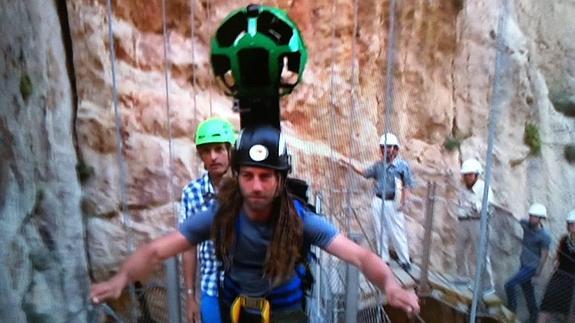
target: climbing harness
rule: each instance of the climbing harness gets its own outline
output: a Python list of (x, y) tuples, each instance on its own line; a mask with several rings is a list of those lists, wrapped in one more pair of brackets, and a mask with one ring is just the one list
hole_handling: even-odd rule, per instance
[[(305, 298), (304, 290), (308, 287), (306, 280), (314, 278), (308, 278), (309, 269), (302, 262), (295, 267), (296, 273), (293, 278), (279, 286), (275, 287), (264, 297), (251, 297), (242, 293), (239, 285), (228, 276), (224, 276), (223, 282), (220, 291), (224, 303), (230, 304), (230, 316), (233, 323), (240, 323), (242, 314), (261, 318), (262, 323), (270, 322), (270, 318), (272, 311), (293, 306), (303, 302)], [(293, 202), (298, 216), (303, 217), (305, 207), (301, 201), (294, 199)], [(303, 246), (304, 253), (309, 255), (309, 246)], [(242, 230), (238, 222), (236, 231)]]
[[(258, 298), (250, 297), (243, 295), (239, 295), (234, 301), (230, 309), (231, 315), (231, 319), (232, 323), (239, 323), (241, 319), (242, 313), (250, 313), (252, 315), (261, 317), (261, 323), (269, 323), (271, 315), (270, 305), (269, 301), (264, 298)], [(258, 314), (252, 314), (253, 312)]]

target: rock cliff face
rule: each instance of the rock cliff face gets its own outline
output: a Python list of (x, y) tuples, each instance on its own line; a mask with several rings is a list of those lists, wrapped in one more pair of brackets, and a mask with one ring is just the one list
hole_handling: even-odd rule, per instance
[[(499, 1), (479, 1), (400, 2), (397, 8), (393, 80), (393, 105), (389, 107), (390, 129), (401, 137), (403, 156), (413, 165), (418, 182), (409, 220), (412, 250), (416, 259), (420, 250), (426, 181), (439, 181), (434, 242), (448, 247), (433, 250), (433, 263), (437, 269), (451, 270), (455, 218), (450, 209), (459, 183), (458, 166), (462, 159), (476, 157), (485, 161), (490, 109), (498, 111), (495, 135), (493, 182), (497, 203), (518, 217), (523, 216), (529, 203), (536, 200), (548, 204), (551, 216), (550, 227), (559, 232), (562, 227), (562, 217), (572, 205), (575, 170), (563, 157), (563, 145), (573, 141), (573, 120), (555, 111), (549, 97), (551, 83), (561, 93), (573, 91), (573, 48), (567, 40), (574, 33), (565, 13), (574, 10), (573, 2), (559, 1), (544, 9), (536, 2), (510, 3), (506, 10)], [(176, 222), (172, 206), (181, 187), (202, 170), (194, 151), (192, 139), (196, 124), (209, 115), (223, 115), (238, 124), (237, 116), (231, 112), (231, 103), (214, 84), (209, 67), (209, 39), (220, 21), (232, 9), (247, 4), (241, 1), (220, 1), (198, 2), (193, 9), (188, 1), (170, 1), (167, 7), (169, 119), (168, 123), (164, 73), (161, 1), (152, 1), (144, 4), (122, 0), (114, 5), (114, 33), (123, 154), (126, 164), (126, 201), (140, 237), (147, 239)], [(285, 9), (300, 26), (309, 49), (310, 57), (303, 84), (290, 96), (282, 100), (283, 129), (288, 135), (295, 162), (295, 175), (309, 179), (315, 192), (322, 192), (329, 211), (344, 223), (349, 202), (361, 217), (369, 214), (370, 183), (348, 169), (349, 163), (362, 168), (378, 158), (377, 139), (385, 127), (386, 52), (389, 39), (389, 3), (377, 1), (360, 1), (357, 13), (357, 32), (354, 41), (354, 3), (349, 1), (330, 2), (299, 0), (265, 2)], [(84, 184), (85, 204), (91, 218), (108, 218), (117, 224), (119, 204), (119, 174), (116, 160), (107, 21), (104, 3), (77, 0), (68, 3), (78, 81), (78, 140), (81, 154), (96, 174)], [(532, 155), (523, 140), (526, 122), (536, 124), (542, 139), (541, 155)], [(122, 248), (93, 241), (110, 255), (123, 253)], [(450, 152), (443, 145), (450, 136), (460, 143), (459, 148)], [(500, 64), (496, 73), (496, 43), (498, 34), (501, 40)], [(116, 260), (108, 260), (93, 264), (100, 271)], [(90, 232), (100, 231), (99, 221), (91, 220)], [(502, 27), (497, 24), (503, 10), (505, 14)], [(515, 261), (510, 259), (506, 271), (512, 270)], [(352, 227), (359, 229), (358, 223), (351, 217)], [(171, 134), (172, 161), (168, 148)], [(554, 27), (560, 21), (566, 28)], [(351, 82), (353, 70), (357, 81)]]
[(76, 175), (77, 156), (73, 137), (75, 106), (67, 57), (62, 26), (68, 26), (65, 17), (54, 2), (38, 1), (4, 1), (0, 6), (0, 25), (3, 32), (0, 42), (1, 87), (0, 92), (0, 243), (2, 247), (0, 254), (0, 316), (4, 322), (80, 322), (86, 320), (86, 298), (89, 282), (85, 252), (83, 220), (80, 204), (81, 188)]
[[(455, 217), (452, 208), (459, 184), (458, 168), (461, 160), (474, 156), (485, 162), (490, 111), (498, 111), (494, 141), (492, 186), (502, 210), (492, 241), (498, 283), (503, 281), (517, 265), (517, 237), (520, 233), (512, 218), (523, 217), (530, 202), (538, 201), (548, 205), (554, 240), (564, 231), (564, 214), (574, 207), (575, 167), (563, 158), (564, 146), (575, 142), (574, 119), (556, 111), (558, 102), (575, 102), (575, 25), (570, 18), (575, 14), (574, 1), (511, 1), (505, 10), (501, 1), (398, 1), (393, 74), (387, 77), (387, 47), (389, 43), (389, 1), (360, 0), (355, 21), (354, 1), (275, 0), (262, 3), (285, 8), (302, 30), (310, 55), (304, 79), (293, 94), (282, 99), (282, 123), (295, 163), (295, 176), (308, 179), (314, 192), (324, 195), (326, 210), (342, 226), (347, 223), (373, 240), (370, 218), (371, 183), (352, 171), (350, 165), (361, 168), (378, 159), (377, 141), (386, 126), (401, 138), (401, 154), (413, 167), (418, 183), (408, 215), (410, 247), (416, 262), (421, 255), (426, 185), (430, 180), (438, 183), (432, 254), (433, 269), (452, 272)], [(10, 268), (35, 268), (33, 256), (10, 257), (19, 249), (18, 255), (48, 255), (42, 268), (50, 268), (62, 247), (74, 251), (73, 264), (59, 269), (77, 281), (62, 283), (84, 285), (83, 231), (80, 213), (86, 217), (90, 263), (96, 280), (110, 276), (129, 249), (174, 227), (181, 187), (203, 171), (192, 142), (196, 124), (210, 115), (221, 115), (239, 124), (230, 99), (214, 84), (209, 65), (209, 40), (221, 20), (233, 9), (246, 5), (248, 1), (167, 1), (167, 38), (162, 37), (162, 1), (112, 1), (118, 116), (112, 100), (112, 75), (106, 1), (71, 0), (66, 2), (72, 44), (75, 94), (71, 90), (56, 8), (35, 2), (2, 4), (3, 30), (13, 30), (0, 41), (5, 70), (0, 129), (3, 146), (0, 178), (2, 194), (3, 242), (11, 247), (1, 255)], [(34, 288), (41, 288), (51, 271), (36, 269), (24, 272), (1, 271), (16, 292), (2, 304), (15, 304)], [(536, 126), (541, 138), (541, 153), (534, 156), (523, 140), (527, 122)], [(168, 85), (164, 84), (164, 40), (168, 46)], [(393, 94), (386, 121), (386, 88), (392, 79)], [(499, 38), (501, 45), (497, 71), (495, 45)], [(449, 151), (444, 144), (449, 137), (458, 148)], [(502, 27), (497, 24), (502, 10), (505, 14)], [(349, 204), (358, 217), (347, 213)], [(76, 179), (76, 163), (82, 183)], [(61, 298), (69, 296), (62, 287)], [(54, 253), (38, 252), (46, 248)]]

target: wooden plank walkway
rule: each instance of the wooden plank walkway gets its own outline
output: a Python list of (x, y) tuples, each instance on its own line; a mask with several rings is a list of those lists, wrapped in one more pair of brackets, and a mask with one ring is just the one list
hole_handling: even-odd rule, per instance
[[(422, 299), (432, 300), (432, 302), (422, 302), (429, 304), (435, 304), (431, 310), (440, 318), (459, 317), (462, 323), (466, 322), (464, 318), (468, 315), (471, 305), (473, 296), (472, 291), (467, 285), (455, 284), (453, 277), (441, 273), (433, 272), (429, 272), (430, 293), (424, 295), (420, 295)], [(479, 304), (478, 317), (489, 318), (487, 321), (479, 320), (479, 322), (519, 323), (511, 312), (504, 307), (503, 301), (494, 294), (487, 297)], [(386, 297), (361, 274), (359, 283), (360, 293), (360, 298), (358, 304), (359, 311), (376, 307), (380, 304), (386, 305)], [(413, 264), (410, 271), (406, 272), (397, 263), (391, 262), (390, 268), (396, 277), (404, 287), (411, 288), (418, 288), (421, 275), (421, 270), (417, 265)], [(440, 322), (428, 317), (426, 322)]]
[[(473, 293), (467, 284), (458, 284), (454, 283), (454, 277), (448, 275), (430, 271), (428, 274), (430, 286), (430, 294), (425, 296), (439, 300), (447, 306), (462, 313), (468, 313), (472, 303)], [(484, 296), (480, 306), (481, 312), (495, 318), (501, 322), (517, 322), (513, 313), (506, 309), (502, 300), (495, 294)], [(411, 269), (408, 273), (400, 267), (396, 262), (391, 262), (390, 267), (396, 277), (404, 287), (413, 288), (419, 287), (418, 286), (421, 275), (420, 267), (412, 263)]]

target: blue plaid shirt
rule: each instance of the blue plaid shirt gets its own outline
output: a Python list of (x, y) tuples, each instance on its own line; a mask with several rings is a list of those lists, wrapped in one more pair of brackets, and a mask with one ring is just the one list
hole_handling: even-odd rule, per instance
[[(182, 196), (182, 204), (179, 222), (182, 223), (187, 218), (201, 211), (206, 211), (210, 205), (215, 204), (215, 190), (207, 173), (198, 179), (190, 183), (183, 189)], [(200, 262), (201, 284), (201, 291), (210, 296), (218, 296), (218, 281), (217, 276), (219, 265), (215, 255), (215, 249), (213, 241), (206, 241), (199, 244), (198, 251), (198, 257)]]

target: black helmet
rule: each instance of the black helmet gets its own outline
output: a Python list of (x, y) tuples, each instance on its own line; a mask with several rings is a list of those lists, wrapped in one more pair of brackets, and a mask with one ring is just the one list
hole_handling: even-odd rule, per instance
[(241, 131), (235, 144), (232, 154), (232, 167), (235, 172), (239, 171), (239, 166), (253, 166), (270, 168), (284, 172), (287, 174), (291, 169), (290, 157), (287, 152), (287, 147), (285, 139), (279, 130), (271, 126), (267, 126), (252, 127), (246, 128)]

